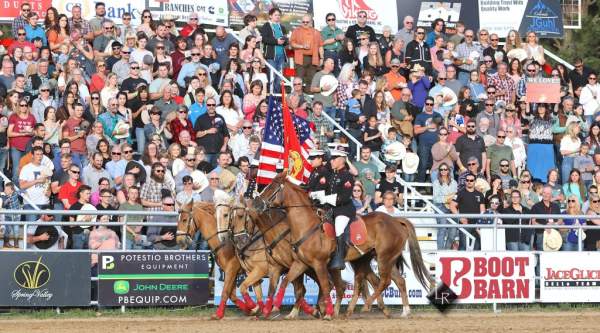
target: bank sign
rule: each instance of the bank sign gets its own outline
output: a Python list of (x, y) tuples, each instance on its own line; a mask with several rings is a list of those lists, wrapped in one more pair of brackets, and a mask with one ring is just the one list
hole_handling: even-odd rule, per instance
[(0, 306), (25, 307), (80, 306), (90, 306), (90, 258), (88, 253), (24, 252), (0, 252), (0, 261), (2, 265), (0, 272)]
[(99, 304), (106, 306), (131, 306), (135, 307), (173, 305), (202, 305), (207, 303), (209, 296), (208, 276), (209, 268), (209, 256), (207, 252), (178, 252), (144, 252), (106, 253), (100, 254), (98, 275), (99, 285)]

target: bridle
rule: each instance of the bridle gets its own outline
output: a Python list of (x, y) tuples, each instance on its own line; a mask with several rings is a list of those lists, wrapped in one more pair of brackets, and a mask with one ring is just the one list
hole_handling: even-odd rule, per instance
[[(273, 208), (272, 202), (281, 191), (283, 190), (284, 186), (283, 182), (277, 182), (278, 187), (273, 192), (267, 199), (263, 199), (261, 195), (258, 195), (255, 199), (254, 197), (253, 205), (254, 209), (258, 211), (261, 214)], [(267, 188), (266, 187), (263, 191), (264, 194), (264, 192)]]
[[(263, 239), (263, 233), (256, 230), (256, 225), (252, 224), (252, 228), (249, 227), (250, 218), (249, 216), (247, 207), (240, 207), (234, 204), (229, 205), (221, 205), (228, 207), (230, 211), (228, 218), (228, 230), (231, 241), (233, 242), (238, 252), (240, 259), (244, 261), (247, 256), (246, 253), (250, 248), (254, 244), (262, 239)], [(240, 210), (244, 211), (242, 216), (244, 223), (243, 229), (238, 232), (235, 231), (234, 218), (238, 218), (236, 212)], [(240, 247), (238, 247), (240, 237), (245, 237), (249, 239), (247, 243)], [(254, 250), (262, 250), (262, 248)]]
[[(185, 232), (177, 230), (176, 236), (185, 236), (187, 241), (188, 241), (193, 245), (199, 244), (200, 242), (194, 240), (194, 236), (197, 230), (192, 233), (191, 228), (192, 230), (192, 225), (196, 224), (195, 218), (193, 214), (192, 210), (187, 210), (186, 211), (184, 207), (181, 211), (181, 213), (187, 213), (187, 219), (183, 222), (185, 226), (186, 231)], [(208, 243), (214, 238), (219, 236), (220, 234), (230, 232), (227, 229), (223, 230), (219, 230), (219, 226), (217, 222), (217, 231), (212, 235), (207, 237), (203, 235), (203, 237), (206, 241)], [(213, 249), (213, 253), (216, 255), (227, 243), (219, 239), (219, 245)]]

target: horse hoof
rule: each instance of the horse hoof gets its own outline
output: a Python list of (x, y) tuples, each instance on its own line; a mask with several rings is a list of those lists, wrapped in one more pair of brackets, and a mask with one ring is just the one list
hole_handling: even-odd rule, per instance
[(314, 318), (319, 319), (321, 318), (321, 314), (319, 310), (315, 309), (312, 315)]
[(211, 320), (221, 320), (223, 318), (223, 314), (218, 314), (216, 313), (211, 315)]
[(350, 319), (353, 315), (353, 311), (349, 311), (345, 313), (345, 319)]
[(405, 312), (404, 309), (401, 315), (402, 318), (408, 318), (410, 314), (410, 310), (406, 310)]
[(323, 315), (323, 320), (330, 321), (332, 320), (332, 316), (328, 314), (324, 316)]
[(261, 310), (259, 306), (258, 305), (256, 306), (252, 309), (250, 311), (248, 315), (252, 316), (258, 314)]
[(370, 306), (365, 306), (367, 305), (363, 306), (361, 309), (361, 312), (366, 313), (366, 312), (370, 312), (371, 311)]
[(284, 317), (285, 320), (296, 320), (297, 318), (297, 314), (291, 313)]
[(382, 310), (382, 311), (385, 317), (389, 319), (390, 317), (391, 319), (391, 312), (387, 307), (383, 309)]

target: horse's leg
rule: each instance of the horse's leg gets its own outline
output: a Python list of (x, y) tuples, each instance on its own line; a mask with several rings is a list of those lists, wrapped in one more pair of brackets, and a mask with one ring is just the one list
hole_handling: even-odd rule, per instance
[(334, 317), (338, 317), (343, 299), (345, 295), (346, 285), (345, 281), (341, 278), (341, 270), (330, 270), (329, 272), (336, 290), (336, 303), (334, 307)]
[(378, 267), (379, 271), (380, 279), (379, 283), (375, 289), (374, 293), (368, 297), (363, 308), (363, 312), (367, 312), (370, 311), (371, 306), (374, 300), (380, 296), (384, 289), (388, 287), (391, 282), (391, 266), (394, 265), (389, 263), (395, 263), (395, 260), (389, 260), (389, 256), (379, 255), (378, 258)]
[(248, 311), (246, 304), (241, 300), (237, 296), (235, 290), (235, 283), (238, 273), (241, 268), (236, 258), (228, 262), (224, 267), (224, 283), (222, 292), (221, 297), (221, 301), (215, 313), (212, 317), (214, 319), (219, 319), (223, 318), (225, 311), (226, 303), (229, 298), (232, 302), (238, 306), (238, 308), (244, 312)]
[[(245, 280), (239, 285), (240, 292), (243, 298), (246, 303), (247, 307), (251, 314), (256, 314), (260, 310), (258, 305), (254, 302), (248, 293), (248, 287), (257, 284), (262, 278), (266, 273), (264, 269), (256, 268), (249, 272)], [(258, 286), (255, 286), (255, 294), (258, 300), (262, 300), (262, 289), (258, 283)]]
[[(365, 276), (365, 265), (361, 260), (356, 262), (352, 262), (351, 264), (354, 271), (354, 288), (352, 297), (348, 305), (346, 312), (346, 317), (347, 319), (351, 317), (361, 292)], [(363, 292), (363, 297), (367, 297), (364, 294)]]
[(269, 287), (267, 300), (263, 308), (262, 309), (263, 317), (268, 318), (271, 312), (273, 304), (273, 297), (275, 293), (281, 274), (281, 269), (277, 269), (269, 275)]
[(404, 278), (400, 272), (397, 266), (393, 265), (391, 272), (392, 278), (398, 288), (401, 295), (402, 301), (403, 306), (402, 317), (407, 317), (410, 313), (410, 307), (407, 292), (406, 286), (406, 282)]
[[(372, 270), (370, 264), (368, 268), (368, 273), (366, 274), (366, 278), (369, 283), (367, 285), (366, 283), (363, 285), (364, 289), (363, 299), (365, 303), (370, 294), (369, 289), (369, 284), (374, 288), (379, 285), (380, 280), (378, 276)], [(386, 306), (383, 299), (383, 295), (381, 293), (377, 298), (378, 306), (382, 311), (386, 317), (390, 316), (390, 310)]]
[(323, 319), (327, 320), (331, 320), (334, 313), (333, 305), (331, 301), (330, 293), (331, 289), (329, 281), (328, 271), (327, 266), (327, 261), (315, 261), (312, 266), (316, 274), (321, 292), (319, 303), (324, 303), (325, 310), (325, 314)]
[(277, 293), (275, 297), (274, 302), (273, 312), (279, 312), (285, 294), (285, 290), (290, 282), (294, 280), (300, 276), (308, 268), (305, 264), (299, 261), (294, 261), (289, 269), (288, 274), (285, 276), (280, 285)]
[(256, 301), (258, 309), (257, 314), (261, 313), (264, 306), (263, 300), (262, 283), (262, 278), (253, 285), (255, 297), (257, 301)]

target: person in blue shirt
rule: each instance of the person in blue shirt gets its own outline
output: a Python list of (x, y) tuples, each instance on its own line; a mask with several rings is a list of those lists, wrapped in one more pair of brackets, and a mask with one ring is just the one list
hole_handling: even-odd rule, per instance
[(190, 105), (188, 114), (188, 118), (192, 124), (194, 126), (197, 119), (202, 115), (206, 114), (207, 110), (206, 104), (204, 100), (205, 96), (205, 92), (204, 88), (200, 87), (195, 90), (196, 102)]
[(177, 84), (181, 87), (187, 87), (185, 79), (188, 77), (194, 76), (198, 68), (204, 68), (207, 74), (209, 72), (209, 68), (205, 65), (200, 62), (202, 55), (201, 49), (195, 47), (191, 49), (191, 61), (183, 65), (178, 75), (177, 80)]
[(47, 46), (48, 44), (45, 32), (41, 26), (37, 24), (38, 20), (38, 14), (34, 12), (30, 12), (27, 19), (29, 24), (25, 24), (24, 28), (26, 33), (26, 39), (32, 43), (34, 38), (39, 37), (42, 41), (43, 46)]

